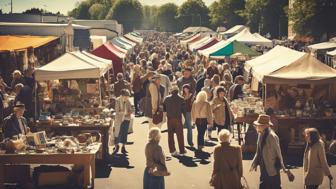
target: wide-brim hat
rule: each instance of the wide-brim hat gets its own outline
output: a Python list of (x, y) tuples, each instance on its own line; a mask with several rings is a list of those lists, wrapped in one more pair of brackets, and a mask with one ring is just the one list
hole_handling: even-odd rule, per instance
[(270, 116), (263, 114), (259, 115), (259, 116), (257, 120), (252, 123), (257, 126), (260, 125), (267, 125), (271, 126), (273, 125), (270, 119)]
[(19, 101), (17, 101), (14, 106), (14, 108), (25, 108), (25, 105)]

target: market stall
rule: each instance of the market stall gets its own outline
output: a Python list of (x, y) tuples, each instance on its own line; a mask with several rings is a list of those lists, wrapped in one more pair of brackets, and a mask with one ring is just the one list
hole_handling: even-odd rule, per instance
[[(210, 48), (203, 50), (199, 51), (200, 54), (207, 57), (215, 59), (224, 59), (225, 57), (229, 57), (234, 54), (236, 53), (240, 53), (245, 55), (251, 57), (259, 55), (259, 53), (251, 49), (245, 45), (239, 42), (235, 41), (226, 41), (221, 45), (216, 48)], [(220, 43), (215, 44), (217, 45), (218, 44)], [(215, 45), (214, 46), (211, 46), (214, 47)]]
[(327, 52), (326, 59), (326, 64), (333, 68), (336, 68), (336, 48), (335, 50)]
[[(36, 107), (36, 109), (41, 109), (39, 120), (36, 126), (45, 129), (47, 126), (51, 131), (61, 130), (68, 131), (71, 127), (75, 127), (80, 130), (96, 130), (101, 131), (105, 142), (108, 135), (108, 128), (110, 128), (112, 123), (112, 109), (109, 109), (109, 98), (104, 98), (102, 87), (105, 82), (104, 77), (112, 67), (112, 61), (101, 58), (86, 52), (70, 52), (42, 67), (35, 70), (35, 79), (40, 82), (40, 91), (42, 91), (38, 97), (40, 102), (43, 102), (41, 107)], [(108, 145), (104, 142), (103, 148), (104, 157), (107, 157)], [(47, 81), (44, 88), (42, 82)], [(86, 129), (87, 125), (93, 129)]]
[(227, 40), (229, 41), (233, 41), (235, 40), (242, 43), (246, 45), (253, 46), (259, 45), (260, 46), (272, 48), (273, 46), (273, 42), (270, 40), (264, 37), (263, 37), (259, 34), (252, 34), (247, 27), (240, 32)]
[[(262, 83), (263, 88), (262, 92), (263, 96), (263, 109), (273, 112), (273, 119), (276, 124), (280, 140), (284, 148), (299, 150), (303, 150), (304, 146), (304, 142), (302, 133), (305, 128), (310, 127), (315, 127), (319, 129), (325, 141), (331, 141), (336, 135), (334, 127), (336, 120), (335, 116), (336, 98), (335, 94), (336, 84), (336, 70), (332, 69), (321, 62), (311, 55), (304, 53), (287, 51), (293, 55), (288, 55), (286, 59), (273, 58), (267, 59), (267, 55), (258, 57), (260, 62), (251, 60), (250, 67), (252, 64), (252, 76)], [(257, 118), (258, 113), (251, 115), (245, 112), (250, 109), (247, 104), (238, 106), (246, 111), (235, 111), (236, 118), (236, 122), (241, 123), (252, 123), (252, 120)]]
[(126, 54), (118, 49), (114, 44), (110, 43), (106, 43), (91, 51), (91, 53), (99, 57), (106, 59), (111, 60), (113, 64), (113, 69), (115, 77), (118, 73), (123, 73), (123, 65), (125, 61), (126, 57)]
[[(27, 180), (31, 180), (30, 165), (24, 165), (27, 164), (46, 164), (51, 165), (70, 164), (82, 169), (81, 171), (77, 171), (73, 176), (78, 178), (78, 186), (85, 188), (93, 188), (94, 186), (96, 157), (101, 146), (101, 144), (97, 142), (85, 143), (81, 143), (73, 137), (57, 137), (50, 139), (46, 139), (43, 144), (31, 144), (35, 141), (30, 140), (28, 134), (26, 145), (21, 139), (15, 140), (11, 140), (6, 143), (11, 144), (11, 147), (6, 150), (1, 149), (0, 160), (0, 189), (7, 188), (3, 185), (7, 183), (17, 182), (21, 182)], [(35, 177), (37, 186), (41, 186), (52, 183), (59, 184), (66, 184), (72, 170), (65, 168), (61, 171), (48, 171), (36, 173), (41, 166), (35, 168), (32, 175)], [(13, 174), (16, 176), (21, 175), (29, 178), (19, 178), (13, 179), (13, 175), (9, 174)]]

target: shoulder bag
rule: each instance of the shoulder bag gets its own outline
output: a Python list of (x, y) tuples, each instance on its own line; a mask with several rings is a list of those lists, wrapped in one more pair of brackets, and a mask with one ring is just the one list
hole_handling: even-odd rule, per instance
[(152, 115), (153, 123), (154, 124), (158, 124), (162, 122), (163, 120), (163, 113), (160, 109), (159, 107), (160, 101), (160, 96), (159, 98), (160, 94), (160, 91), (158, 91), (158, 104), (157, 111)]

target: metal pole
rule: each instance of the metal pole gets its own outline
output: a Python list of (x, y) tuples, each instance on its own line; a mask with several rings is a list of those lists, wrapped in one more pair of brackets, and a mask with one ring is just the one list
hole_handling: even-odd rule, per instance
[(101, 107), (102, 105), (102, 97), (101, 84), (101, 78), (99, 77), (98, 79), (99, 91), (100, 105)]
[(11, 14), (13, 14), (13, 0), (11, 0)]

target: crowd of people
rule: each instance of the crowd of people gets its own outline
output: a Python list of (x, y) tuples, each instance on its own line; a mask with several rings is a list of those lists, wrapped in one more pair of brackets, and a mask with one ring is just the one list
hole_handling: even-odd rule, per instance
[[(214, 148), (214, 164), (210, 184), (216, 189), (242, 189), (241, 178), (243, 177), (242, 154), (241, 147), (231, 143), (233, 121), (233, 114), (230, 107), (230, 101), (244, 97), (244, 91), (245, 81), (242, 68), (243, 62), (235, 60), (223, 61), (208, 60), (192, 53), (179, 44), (178, 40), (166, 33), (153, 33), (144, 35), (144, 44), (135, 48), (130, 60), (132, 63), (127, 64), (125, 75), (118, 74), (114, 89), (118, 91), (116, 94), (123, 90), (132, 90), (134, 98), (135, 113), (137, 117), (144, 116), (148, 119), (149, 139), (145, 149), (146, 159), (146, 168), (144, 174), (144, 189), (164, 189), (164, 176), (171, 175), (165, 163), (165, 155), (159, 143), (161, 138), (160, 130), (163, 123), (167, 121), (169, 153), (174, 157), (186, 154), (186, 145), (198, 151), (202, 151), (206, 141), (211, 139), (213, 130), (217, 130), (219, 144)], [(260, 115), (254, 124), (258, 134), (257, 150), (251, 166), (250, 171), (256, 170), (260, 166), (260, 189), (281, 189), (280, 170), (284, 170), (291, 182), (295, 176), (285, 167), (282, 156), (278, 136), (272, 128), (273, 124), (269, 115)], [(304, 155), (304, 184), (307, 189), (317, 188), (322, 182), (324, 174), (332, 179), (326, 159), (324, 147), (317, 130), (310, 128), (305, 131), (307, 145)], [(197, 130), (197, 147), (193, 142), (193, 129), (195, 125)], [(175, 146), (174, 135), (177, 135), (178, 151)], [(183, 128), (187, 130), (186, 137), (187, 145), (185, 142)], [(116, 146), (115, 150), (120, 149)]]
[[(164, 177), (170, 175), (166, 163), (165, 155), (160, 144), (162, 124), (167, 123), (169, 153), (174, 157), (183, 156), (187, 151), (187, 147), (202, 152), (207, 140), (212, 140), (212, 132), (216, 131), (219, 143), (214, 149), (213, 170), (209, 184), (216, 189), (242, 189), (241, 179), (243, 174), (242, 151), (241, 147), (231, 142), (234, 119), (230, 106), (231, 101), (244, 97), (245, 81), (243, 74), (243, 63), (237, 60), (215, 61), (194, 54), (181, 45), (177, 39), (167, 33), (152, 33), (145, 34), (143, 44), (135, 47), (130, 57), (130, 62), (125, 67), (125, 72), (116, 74), (116, 81), (113, 86), (115, 98), (115, 115), (113, 136), (115, 146), (112, 154), (119, 153), (121, 143), (121, 153), (127, 153), (125, 146), (133, 112), (129, 97), (133, 96), (134, 101), (135, 117), (147, 117), (149, 131), (148, 138), (148, 143), (145, 148), (146, 164), (143, 183), (144, 189), (165, 189)], [(32, 78), (24, 77), (19, 70), (15, 70), (10, 87), (0, 78), (0, 119), (4, 137), (8, 138), (29, 132), (27, 120), (33, 117), (32, 93), (34, 82)], [(278, 136), (272, 128), (273, 124), (269, 115), (260, 115), (254, 123), (255, 128), (258, 133), (257, 149), (250, 170), (253, 171), (260, 167), (260, 189), (281, 189), (280, 169), (284, 171), (292, 181), (294, 178), (293, 174), (284, 165)], [(307, 144), (304, 155), (304, 184), (306, 189), (316, 189), (322, 182), (325, 175), (332, 179), (325, 154), (324, 145), (317, 130), (310, 128), (305, 130), (305, 135)], [(6, 93), (15, 93), (15, 97), (13, 113), (4, 119), (3, 112), (3, 98)], [(177, 135), (178, 151), (175, 146), (174, 134)], [(193, 130), (196, 126), (197, 136), (193, 136)], [(184, 126), (186, 130), (186, 143), (184, 137)]]

